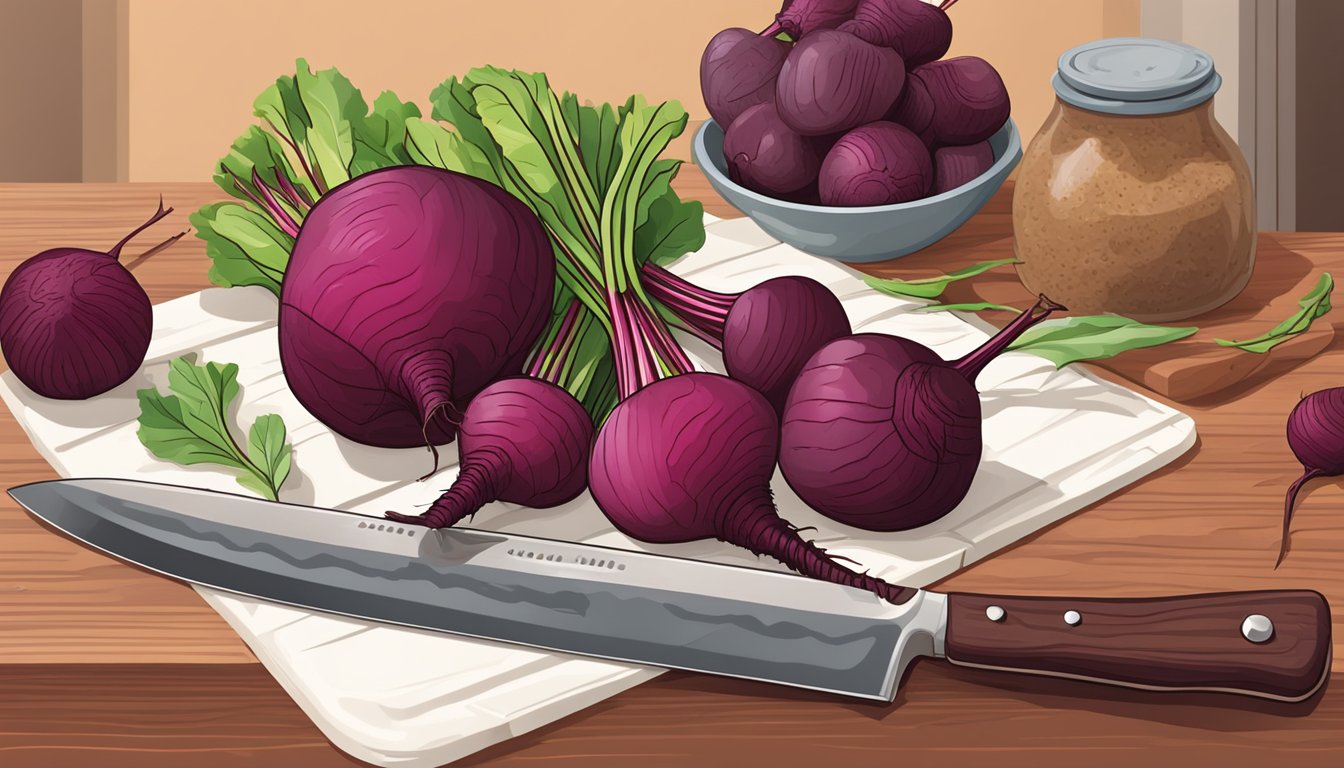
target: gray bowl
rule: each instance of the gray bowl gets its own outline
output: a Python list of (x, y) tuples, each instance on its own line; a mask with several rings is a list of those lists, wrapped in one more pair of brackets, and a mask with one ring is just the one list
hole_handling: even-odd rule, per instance
[(723, 129), (712, 120), (707, 120), (695, 134), (692, 150), (695, 163), (702, 169), (715, 191), (775, 238), (808, 253), (854, 263), (876, 262), (906, 255), (933, 244), (958, 228), (981, 208), (999, 188), (1022, 157), (1021, 137), (1011, 118), (990, 140), (996, 162), (981, 176), (951, 191), (907, 203), (864, 207), (837, 207), (802, 204), (771, 198), (739, 185), (729, 178), (723, 151)]

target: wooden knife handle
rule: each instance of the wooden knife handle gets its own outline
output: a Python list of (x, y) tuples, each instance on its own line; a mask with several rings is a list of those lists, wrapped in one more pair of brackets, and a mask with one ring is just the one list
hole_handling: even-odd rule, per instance
[(945, 648), (947, 659), (958, 665), (1072, 678), (1153, 690), (1201, 690), (1230, 692), (1293, 702), (1310, 697), (1328, 676), (1331, 656), (1331, 623), (1328, 603), (1318, 592), (1281, 590), (1240, 592), (1143, 599), (1091, 599), (994, 596), (950, 593)]

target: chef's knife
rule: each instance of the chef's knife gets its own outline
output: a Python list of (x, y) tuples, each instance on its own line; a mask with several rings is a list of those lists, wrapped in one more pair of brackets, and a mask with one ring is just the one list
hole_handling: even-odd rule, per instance
[(943, 657), (959, 665), (1074, 678), (1155, 690), (1213, 690), (1291, 701), (1307, 698), (1324, 682), (1330, 659), (1330, 616), (1324, 597), (1313, 591), (1259, 591), (1148, 599), (1091, 599), (993, 596), (908, 590), (899, 605), (866, 592), (784, 573), (471, 529), (426, 529), (348, 513), (176, 486), (117, 479), (73, 479), (35, 483), (10, 489), (11, 496), (41, 520), (90, 547), (181, 581), (321, 611), (610, 659), (765, 681), (890, 702), (907, 664), (919, 656)]

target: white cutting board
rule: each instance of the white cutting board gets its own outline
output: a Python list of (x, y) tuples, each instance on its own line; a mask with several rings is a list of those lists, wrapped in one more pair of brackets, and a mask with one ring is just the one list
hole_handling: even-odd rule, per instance
[[(358, 758), (379, 765), (435, 767), (553, 721), (658, 675), (658, 670), (328, 616), (199, 588), (333, 744)], [(1051, 363), (1028, 354), (1010, 353), (993, 362), (981, 376), (985, 447), (982, 464), (966, 501), (943, 520), (913, 531), (882, 535), (838, 525), (808, 510), (777, 475), (773, 488), (782, 516), (801, 527), (814, 526), (816, 541), (887, 580), (915, 586), (930, 584), (1135, 481), (1182, 455), (1195, 441), (1193, 420), (1153, 400), (1074, 368), (1056, 371)], [(166, 392), (167, 361), (193, 351), (200, 361), (238, 362), (243, 389), (235, 423), (247, 425), (262, 412), (282, 414), (294, 446), (294, 471), (280, 493), (285, 501), (341, 508), (379, 517), (386, 508), (406, 511), (428, 504), (456, 476), (455, 450), (442, 451), (445, 467), (425, 484), (413, 480), (431, 465), (424, 449), (391, 450), (363, 447), (336, 436), (311, 418), (287, 390), (277, 356), (274, 296), (260, 288), (211, 289), (156, 306), (154, 338), (145, 367), (131, 381), (96, 399), (82, 402), (51, 401), (30, 393), (7, 371), (0, 379), (0, 394), (39, 451), (62, 476), (126, 477), (241, 492), (232, 477), (212, 467), (185, 468), (158, 461), (136, 440), (137, 389), (153, 385)], [(705, 248), (680, 260), (672, 270), (714, 290), (738, 291), (769, 277), (803, 273), (825, 283), (842, 298), (856, 331), (879, 331), (912, 337), (951, 359), (975, 348), (993, 329), (976, 318), (946, 313), (913, 313), (920, 304), (875, 293), (852, 270), (779, 244), (746, 219), (707, 219), (709, 234)], [(541, 512), (497, 503), (478, 513), (471, 526), (772, 568), (780, 565), (715, 541), (673, 546), (645, 546), (616, 532), (586, 495), (563, 508)], [(688, 350), (705, 368), (719, 368), (719, 359), (708, 346), (687, 339)]]

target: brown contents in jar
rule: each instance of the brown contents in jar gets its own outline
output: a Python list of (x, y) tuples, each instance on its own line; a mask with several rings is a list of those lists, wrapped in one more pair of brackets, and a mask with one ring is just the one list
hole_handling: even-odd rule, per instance
[(1235, 297), (1250, 279), (1254, 258), (1255, 234), (1250, 175), (1237, 147), (1212, 117), (1211, 101), (1174, 114), (1138, 117), (1101, 114), (1059, 103), (1023, 158), (1016, 185), (1013, 214), (1019, 277), (1033, 293), (1044, 293), (1079, 314), (1114, 313), (1149, 322), (1173, 321), (1208, 312)]

